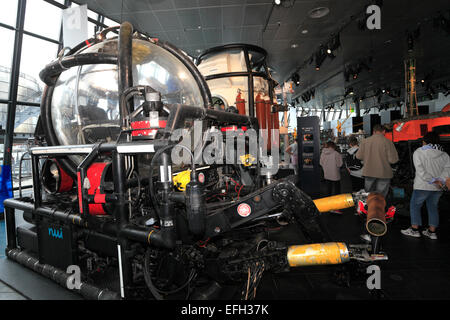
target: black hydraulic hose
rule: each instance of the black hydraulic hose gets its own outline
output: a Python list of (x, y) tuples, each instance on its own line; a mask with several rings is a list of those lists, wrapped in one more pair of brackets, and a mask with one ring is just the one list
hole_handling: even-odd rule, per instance
[[(117, 64), (118, 64), (118, 93), (124, 93), (126, 89), (127, 89), (133, 86), (132, 63), (132, 39), (133, 27), (130, 23), (125, 21), (121, 24), (119, 33), (118, 56)], [(131, 109), (127, 100), (124, 104), (121, 98), (119, 105), (121, 124), (125, 128), (125, 119)]]
[(106, 35), (110, 32), (112, 31), (113, 32), (117, 34), (118, 32), (116, 30), (120, 29), (120, 26), (113, 26), (108, 28), (107, 28), (101, 31), (99, 35), (99, 38), (103, 40), (104, 39), (106, 39)]
[(54, 86), (60, 74), (64, 71), (72, 67), (93, 64), (110, 64), (114, 65), (117, 64), (117, 57), (114, 55), (99, 53), (81, 53), (81, 54), (66, 56), (60, 59), (54, 61), (47, 65), (39, 74), (40, 79), (48, 86)]
[(127, 225), (119, 230), (117, 224), (113, 221), (97, 223), (94, 220), (90, 225), (81, 215), (73, 213), (69, 211), (61, 211), (56, 208), (46, 207), (39, 207), (35, 210), (33, 203), (19, 200), (11, 198), (4, 201), (5, 208), (8, 208), (31, 212), (38, 215), (66, 223), (75, 225), (80, 227), (97, 231), (101, 231), (110, 236), (117, 236), (119, 232), (128, 239), (142, 243), (153, 245), (156, 247), (171, 249), (175, 246), (175, 242), (171, 235), (166, 231), (153, 228), (149, 228), (133, 225)]
[(191, 151), (186, 146), (180, 145), (176, 144), (178, 145), (169, 145), (162, 148), (157, 151), (153, 157), (150, 164), (150, 181), (149, 186), (150, 196), (155, 209), (159, 216), (159, 208), (157, 204), (156, 198), (153, 185), (153, 173), (156, 160), (157, 159), (161, 156), (161, 154), (169, 149), (176, 147), (180, 147), (188, 151), (191, 157), (191, 181), (195, 181), (196, 179), (196, 171), (195, 160), (193, 155)]
[(87, 223), (85, 219), (83, 219), (81, 215), (71, 213), (70, 211), (62, 211), (54, 208), (46, 207), (38, 207), (36, 210), (33, 203), (14, 199), (15, 198), (11, 198), (4, 201), (4, 206), (10, 208), (26, 211), (32, 212), (39, 215), (55, 219), (59, 221), (73, 223), (71, 224), (82, 226), (87, 226)]
[[(29, 152), (27, 151), (21, 156), (19, 164), (19, 197), (22, 198), (22, 164), (24, 159), (26, 155), (29, 155)], [(31, 160), (31, 158), (30, 158), (26, 160)]]
[(188, 276), (188, 279), (182, 285), (175, 289), (170, 291), (163, 291), (156, 288), (151, 279), (151, 276), (149, 272), (150, 266), (150, 248), (147, 248), (146, 252), (144, 256), (144, 278), (147, 285), (151, 292), (157, 300), (164, 300), (164, 298), (161, 294), (161, 293), (167, 295), (168, 295), (176, 293), (180, 291), (190, 284), (195, 277), (196, 276), (195, 272), (196, 271), (192, 269)]
[(99, 42), (99, 40), (94, 37), (93, 37), (81, 42), (70, 50), (67, 54), (68, 55), (66, 56), (71, 55), (86, 47), (89, 47)]
[[(24, 252), (17, 249), (6, 249), (6, 256), (10, 259), (52, 280), (68, 290), (67, 283), (69, 279), (72, 275), (50, 265), (46, 264), (40, 264), (39, 260)], [(81, 282), (79, 289), (75, 288), (70, 290), (77, 292), (85, 298), (91, 300), (121, 300), (118, 294), (108, 289), (101, 289), (85, 282)]]
[(154, 285), (151, 279), (151, 275), (149, 273), (150, 264), (149, 266), (150, 255), (150, 251), (151, 250), (147, 249), (144, 258), (144, 278), (147, 285), (149, 289), (155, 298), (155, 299), (160, 300), (164, 300), (163, 296), (159, 293), (157, 289)]
[(181, 128), (186, 118), (195, 119), (207, 119), (215, 121), (219, 123), (223, 123), (241, 125), (247, 125), (255, 127), (258, 122), (256, 118), (238, 114), (216, 110), (178, 104), (173, 104), (164, 106), (170, 110), (170, 113), (164, 133), (169, 136), (175, 129)]
[[(134, 96), (139, 94), (145, 98), (145, 93), (146, 89), (151, 91), (149, 92), (157, 92), (156, 90), (149, 86), (139, 85), (137, 86), (130, 87), (124, 90), (120, 95), (120, 105), (124, 105), (128, 107), (128, 103), (130, 99)], [(129, 117), (131, 118), (137, 114), (138, 110), (134, 111), (130, 109), (127, 109), (127, 114), (131, 116)]]

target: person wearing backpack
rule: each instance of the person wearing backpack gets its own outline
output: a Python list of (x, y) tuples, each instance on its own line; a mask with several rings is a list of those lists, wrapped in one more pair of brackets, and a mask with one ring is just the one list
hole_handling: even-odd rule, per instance
[(362, 175), (362, 161), (356, 158), (356, 154), (359, 148), (358, 141), (355, 136), (350, 136), (348, 143), (350, 147), (347, 151), (344, 159), (346, 167), (350, 175), (351, 179), (352, 187), (352, 191), (355, 192), (359, 191), (364, 188), (364, 178)]

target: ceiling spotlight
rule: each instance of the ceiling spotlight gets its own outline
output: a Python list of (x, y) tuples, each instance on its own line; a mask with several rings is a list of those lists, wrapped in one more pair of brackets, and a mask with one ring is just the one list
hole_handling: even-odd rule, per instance
[(348, 69), (345, 69), (344, 74), (344, 78), (346, 82), (348, 82), (350, 77), (350, 73)]
[(301, 31), (302, 34), (306, 34), (309, 32), (307, 31), (309, 30), (305, 29)]
[(295, 43), (291, 45), (291, 48), (297, 48), (298, 46), (299, 45)]
[(333, 50), (337, 50), (340, 46), (341, 45), (340, 40), (340, 36), (338, 33), (336, 36), (335, 34), (328, 45), (329, 49)]
[(382, 93), (385, 93), (387, 91), (384, 89), (383, 88)]
[(330, 54), (332, 53), (332, 50), (331, 49), (327, 49), (327, 53)]
[(319, 8), (312, 9), (309, 13), (309, 17), (315, 19), (321, 18), (324, 17), (329, 14), (330, 11), (329, 8), (325, 7), (317, 7)]
[(292, 81), (298, 86), (300, 83), (300, 77), (298, 73), (294, 73), (291, 77)]
[(348, 95), (352, 95), (354, 94), (353, 89), (354, 88), (350, 87), (346, 89), (344, 96), (344, 98), (348, 96)]
[(319, 50), (315, 53), (316, 69), (317, 70), (321, 69), (320, 68), (320, 67), (326, 58), (327, 57), (325, 49), (321, 46)]
[(275, 5), (280, 5), (281, 4), (281, 0), (274, 0)]

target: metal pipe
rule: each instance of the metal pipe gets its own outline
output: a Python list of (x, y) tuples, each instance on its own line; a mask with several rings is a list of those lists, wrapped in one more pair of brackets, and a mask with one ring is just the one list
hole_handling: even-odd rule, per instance
[[(31, 155), (57, 155), (61, 156), (66, 155), (85, 155), (89, 154), (93, 150), (96, 145), (94, 144), (89, 144), (85, 145), (65, 145), (57, 146), (35, 147), (30, 149)], [(115, 151), (116, 145), (112, 143), (101, 143), (98, 148), (100, 153)]]
[(87, 171), (89, 167), (97, 158), (99, 154), (99, 148), (100, 144), (96, 144), (88, 155), (80, 164), (77, 169), (77, 173), (79, 174), (78, 179), (79, 179), (78, 183), (79, 183), (78, 189), (80, 193), (79, 196), (79, 210), (85, 217), (89, 217), (89, 206), (87, 192), (88, 191), (85, 187), (85, 180), (87, 177)]
[[(119, 94), (123, 93), (127, 89), (133, 86), (132, 65), (132, 37), (133, 27), (130, 23), (125, 21), (121, 24), (119, 33), (118, 56), (117, 62), (118, 64), (118, 89)], [(127, 127), (125, 121), (128, 114), (128, 110), (132, 110), (132, 104), (128, 102), (123, 103), (122, 98), (119, 103), (121, 125), (126, 128)]]
[(48, 207), (38, 207), (36, 210), (33, 204), (34, 203), (22, 201), (11, 198), (12, 199), (6, 199), (4, 202), (5, 209), (6, 208), (16, 209), (24, 211), (29, 211), (39, 215), (55, 219), (59, 221), (73, 223), (71, 224), (87, 227), (86, 221), (79, 215), (71, 213), (67, 211), (63, 211)]
[(252, 73), (245, 71), (238, 71), (234, 72), (231, 72), (216, 74), (205, 76), (206, 81), (224, 78), (237, 77), (248, 77), (253, 74), (253, 77), (260, 77), (266, 79), (264, 80), (268, 80), (270, 79), (266, 73), (262, 72), (250, 72)]
[[(31, 212), (38, 215), (57, 220), (64, 223), (69, 223), (84, 228), (91, 229), (93, 226), (86, 221), (81, 215), (59, 210), (54, 208), (46, 207), (40, 207), (35, 210), (33, 203), (18, 200), (10, 198), (4, 201), (6, 221), (7, 225), (8, 240), (11, 244), (11, 248), (15, 248), (15, 224), (14, 209)], [(104, 232), (108, 235), (117, 237), (119, 232), (128, 239), (158, 247), (172, 249), (175, 245), (175, 241), (170, 234), (161, 230), (130, 225), (125, 226), (120, 230), (115, 222), (104, 222), (96, 226), (95, 230)]]
[[(26, 1), (18, 1), (17, 9), (16, 28), (12, 61), (11, 60), (12, 66), (10, 76), (8, 102), (6, 125), (5, 131), (3, 155), (3, 165), (7, 166), (11, 166), (12, 154), (14, 138), (15, 120), (17, 100), (19, 85), (19, 81), (21, 57), (25, 15), (26, 5)], [(2, 169), (6, 171), (6, 167)]]
[(125, 197), (126, 197), (126, 193), (125, 160), (125, 156), (114, 151), (112, 165), (114, 180), (114, 189), (118, 200), (117, 201), (115, 207), (114, 213), (116, 220), (120, 226), (124, 226), (128, 224), (128, 211), (126, 207), (127, 203)]
[(6, 256), (10, 259), (54, 281), (65, 288), (77, 292), (85, 298), (91, 300), (119, 300), (120, 298), (118, 294), (108, 289), (101, 289), (85, 282), (81, 282), (79, 287), (77, 287), (70, 289), (67, 285), (71, 280), (72, 275), (50, 265), (46, 264), (40, 264), (39, 260), (24, 252), (17, 249), (6, 249)]
[(244, 48), (244, 54), (247, 70), (248, 74), (249, 72), (248, 79), (248, 114), (250, 117), (254, 117), (255, 113), (254, 106), (254, 85), (252, 69), (251, 63), (250, 61), (248, 49)]
[(174, 130), (182, 127), (186, 118), (195, 119), (208, 119), (216, 121), (220, 123), (224, 123), (242, 125), (246, 125), (257, 128), (257, 124), (258, 122), (256, 118), (246, 116), (227, 112), (210, 109), (206, 109), (178, 104), (173, 104), (165, 106), (170, 112), (164, 132), (167, 138)]
[(386, 201), (383, 195), (379, 193), (374, 192), (370, 193), (367, 199), (367, 204), (368, 208), (366, 226), (368, 233), (374, 236), (380, 237), (386, 234), (387, 228), (385, 214)]
[(41, 206), (42, 199), (41, 188), (41, 182), (39, 179), (40, 176), (39, 171), (39, 157), (34, 155), (32, 157), (32, 177), (33, 185), (34, 203), (34, 207), (37, 208)]
[(287, 258), (289, 266), (293, 267), (310, 266), (326, 265), (341, 264), (350, 261), (350, 257), (348, 249), (345, 243), (337, 242), (330, 242), (326, 243), (322, 243), (299, 245), (289, 246), (287, 253)]
[[(16, 231), (15, 213), (15, 209), (9, 207), (5, 204), (4, 206), (5, 214), (6, 229), (7, 237), (7, 248), (9, 249), (13, 249), (17, 248)], [(5, 200), (6, 201), (9, 199)]]
[[(21, 157), (20, 159), (19, 166), (19, 197), (22, 198), (22, 165), (25, 155), (29, 155), (29, 152), (25, 152)], [(25, 160), (31, 160), (31, 158), (29, 158)]]
[(355, 102), (355, 109), (356, 117), (360, 117), (360, 101), (357, 99)]
[(120, 280), (121, 294), (123, 298), (128, 296), (128, 290), (132, 282), (132, 271), (130, 258), (127, 253), (129, 248), (129, 242), (127, 238), (123, 236), (122, 231), (128, 223), (129, 219), (126, 197), (126, 180), (125, 155), (113, 151), (113, 159), (112, 166), (114, 178), (114, 188), (117, 199), (114, 210), (114, 215), (116, 219), (115, 223), (118, 231), (117, 236)]
[(54, 86), (60, 74), (64, 71), (72, 67), (93, 64), (109, 64), (116, 65), (118, 60), (117, 56), (107, 54), (99, 53), (86, 53), (82, 54), (66, 56), (60, 59), (56, 60), (45, 66), (45, 67), (39, 74), (40, 79), (48, 86)]

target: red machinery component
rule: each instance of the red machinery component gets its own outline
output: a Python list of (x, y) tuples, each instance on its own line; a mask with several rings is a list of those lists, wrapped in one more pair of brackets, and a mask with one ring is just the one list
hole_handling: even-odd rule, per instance
[[(278, 130), (279, 130), (280, 126), (279, 119), (279, 112), (274, 112), (276, 113), (272, 113), (272, 117), (273, 129)], [(276, 141), (274, 141), (274, 147), (279, 147), (279, 139)]]
[[(266, 111), (265, 106), (265, 101), (262, 96), (262, 95), (258, 93), (255, 99), (256, 111), (256, 116), (258, 120), (259, 126), (259, 128), (263, 130), (267, 129)], [(267, 145), (267, 141), (263, 141), (264, 145)]]
[(258, 93), (255, 99), (256, 111), (256, 116), (258, 120), (260, 130), (261, 129), (266, 129), (266, 119), (265, 106), (265, 102), (261, 95), (261, 94)]
[[(386, 138), (394, 142), (407, 141), (412, 141), (417, 140), (421, 138), (428, 132), (433, 130), (433, 128), (442, 127), (446, 127), (450, 126), (450, 116), (438, 116), (434, 117), (421, 118), (410, 120), (405, 120), (405, 122), (398, 121), (394, 123), (392, 132), (385, 133)], [(441, 133), (441, 137), (445, 136), (450, 137), (449, 129), (444, 131), (447, 133)]]
[(271, 111), (271, 103), (270, 99), (266, 99), (265, 102), (266, 122), (266, 127), (268, 132), (268, 136), (267, 149), (269, 152), (271, 149), (271, 136), (272, 132), (271, 131), (273, 128), (273, 123)]
[[(105, 187), (107, 183), (113, 181), (112, 176), (112, 168), (111, 163), (107, 162), (97, 162), (99, 163), (94, 163), (88, 168), (87, 172), (87, 176), (85, 179), (85, 184), (87, 179), (89, 184), (88, 195), (94, 196), (94, 203), (89, 203), (89, 214), (94, 215), (105, 215), (109, 213), (105, 205), (106, 203), (106, 196)], [(82, 184), (80, 181), (80, 173), (78, 173), (78, 188), (79, 202), (80, 212), (83, 213), (82, 202), (81, 190)]]
[(74, 182), (72, 178), (62, 169), (55, 159), (46, 159), (42, 167), (41, 180), (43, 181), (43, 185), (46, 191), (52, 194), (67, 192), (71, 190), (73, 186)]
[(239, 114), (244, 115), (246, 114), (245, 107), (245, 99), (241, 97), (241, 92), (239, 89), (235, 104)]
[(158, 129), (165, 128), (167, 123), (167, 120), (158, 120), (158, 127), (154, 126), (151, 125), (151, 121), (147, 119), (146, 120), (142, 120), (134, 121), (131, 123), (131, 128), (133, 129), (132, 136), (134, 138), (149, 138), (153, 139), (156, 135)]
[(221, 132), (236, 131), (240, 129), (245, 132), (246, 131), (249, 129), (245, 126), (240, 127), (236, 126), (227, 126), (229, 127), (224, 127), (220, 128), (221, 130)]

